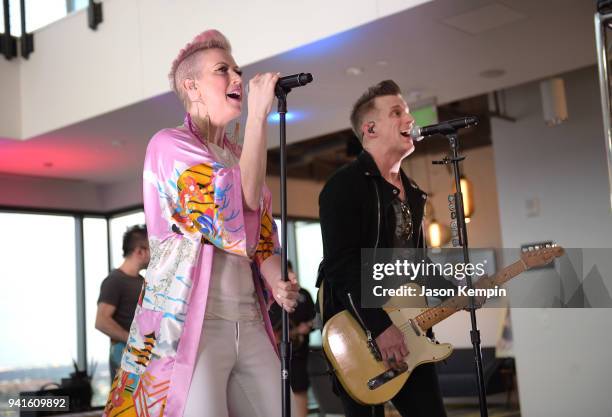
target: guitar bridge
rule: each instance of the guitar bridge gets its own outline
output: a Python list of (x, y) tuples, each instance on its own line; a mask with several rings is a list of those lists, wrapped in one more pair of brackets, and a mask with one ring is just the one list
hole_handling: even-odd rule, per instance
[(416, 323), (413, 319), (410, 319), (409, 322), (414, 332), (417, 336), (421, 336), (421, 331), (417, 324)]
[(408, 365), (402, 362), (399, 369), (389, 369), (373, 378), (370, 379), (367, 384), (369, 389), (373, 390), (379, 387), (393, 379), (399, 375), (403, 373), (408, 371)]

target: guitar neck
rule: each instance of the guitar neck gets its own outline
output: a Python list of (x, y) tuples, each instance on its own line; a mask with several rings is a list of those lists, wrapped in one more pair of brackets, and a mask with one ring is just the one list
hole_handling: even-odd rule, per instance
[[(457, 312), (463, 309), (469, 305), (469, 296), (456, 296), (446, 300), (439, 305), (428, 309), (415, 318), (418, 325), (423, 331), (425, 331)], [(492, 288), (503, 284), (527, 269), (525, 265), (522, 261), (518, 261), (510, 265), (491, 277), (482, 277), (474, 287), (477, 288)]]

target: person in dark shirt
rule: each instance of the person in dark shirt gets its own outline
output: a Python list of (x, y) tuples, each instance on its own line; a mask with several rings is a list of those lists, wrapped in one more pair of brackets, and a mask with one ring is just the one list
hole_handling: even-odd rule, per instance
[[(308, 413), (307, 391), (310, 383), (307, 371), (309, 347), (309, 336), (312, 329), (315, 312), (314, 303), (311, 296), (307, 290), (300, 288), (297, 300), (298, 303), (294, 312), (289, 315), (290, 331), (289, 333), (292, 344), (290, 383), (294, 395), (295, 405), (295, 417), (306, 417)], [(271, 305), (269, 312), (270, 317), (275, 333), (277, 343), (280, 343), (282, 328), (282, 319), (280, 306), (276, 302)], [(291, 262), (288, 260), (288, 272), (294, 273)]]
[(111, 343), (109, 357), (109, 366), (111, 383), (120, 364), (122, 354), (127, 342), (131, 325), (144, 280), (139, 271), (147, 267), (150, 259), (150, 255), (146, 227), (137, 225), (128, 229), (123, 236), (123, 254), (124, 260), (120, 267), (111, 271), (101, 284), (95, 327), (106, 335), (110, 337)]
[[(397, 367), (409, 353), (403, 334), (383, 308), (362, 308), (361, 282), (361, 248), (425, 248), (425, 238), (422, 225), (427, 194), (402, 171), (402, 163), (415, 149), (410, 133), (414, 120), (397, 84), (391, 80), (385, 80), (369, 88), (354, 104), (350, 119), (355, 134), (363, 146), (363, 150), (356, 160), (337, 170), (327, 181), (319, 197), (320, 217), (324, 257), (320, 274), (323, 285), (323, 323), (340, 311), (347, 310), (362, 323), (362, 327), (370, 334), (379, 350), (387, 368)], [(402, 416), (419, 417), (446, 417), (434, 364), (423, 364), (415, 369), (403, 387), (391, 401)], [(347, 417), (381, 417), (385, 414), (383, 405), (371, 407), (356, 402), (334, 376), (335, 388), (340, 397)]]

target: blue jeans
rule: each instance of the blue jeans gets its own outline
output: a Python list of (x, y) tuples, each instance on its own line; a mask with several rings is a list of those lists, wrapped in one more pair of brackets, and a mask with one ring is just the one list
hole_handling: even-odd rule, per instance
[(109, 354), (109, 369), (110, 373), (111, 385), (114, 380), (115, 375), (117, 371), (121, 364), (122, 355), (127, 343), (122, 342), (111, 342)]

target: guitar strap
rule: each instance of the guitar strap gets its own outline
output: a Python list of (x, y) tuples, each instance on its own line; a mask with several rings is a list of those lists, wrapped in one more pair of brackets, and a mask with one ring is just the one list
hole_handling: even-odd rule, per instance
[(317, 295), (317, 313), (320, 314), (321, 319), (323, 318), (324, 310), (324, 304), (323, 300), (324, 294), (323, 296), (324, 290), (324, 282), (321, 282)]
[(324, 261), (322, 260), (319, 265), (318, 270), (317, 276), (316, 287), (318, 288), (317, 297), (315, 305), (315, 313), (316, 313), (313, 327), (317, 328), (322, 330), (323, 326), (324, 310), (324, 281), (323, 277), (324, 275), (323, 268)]

